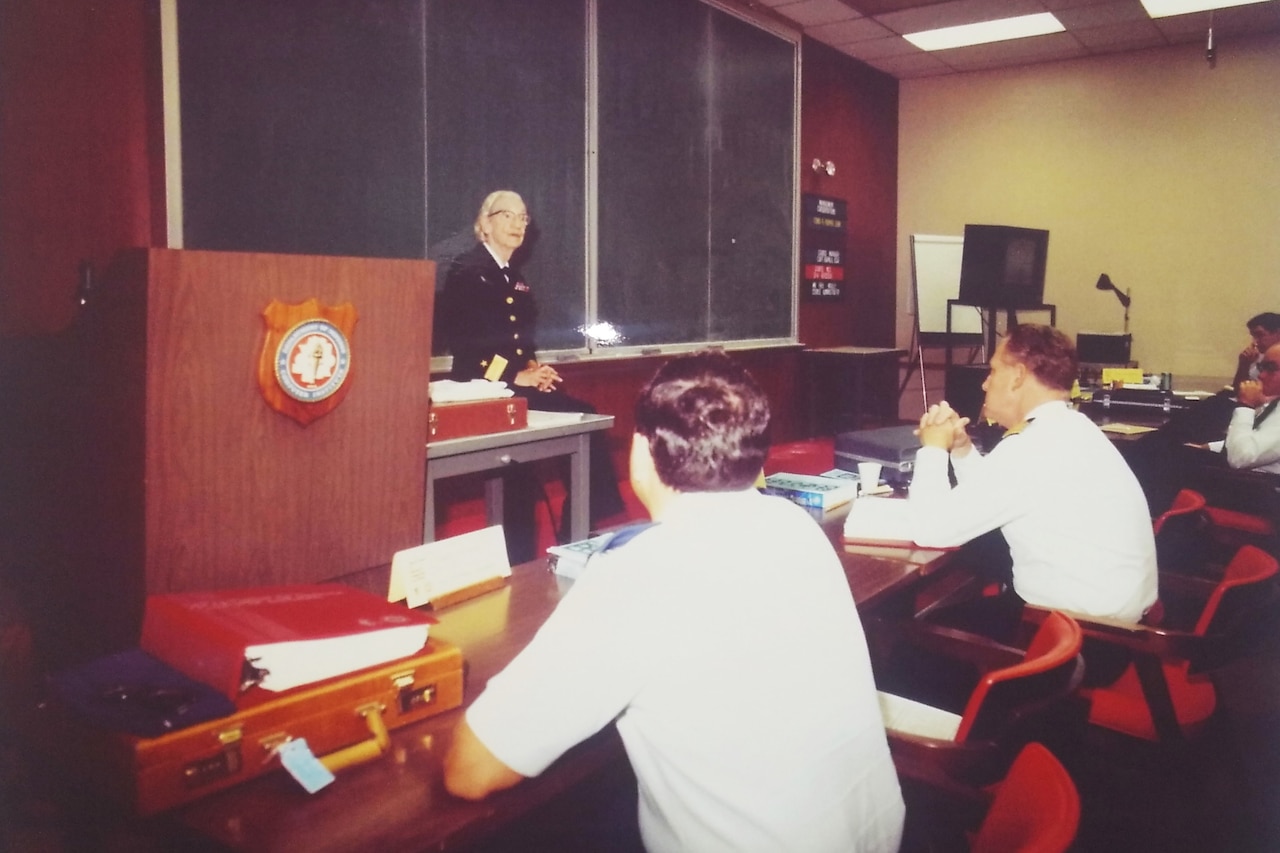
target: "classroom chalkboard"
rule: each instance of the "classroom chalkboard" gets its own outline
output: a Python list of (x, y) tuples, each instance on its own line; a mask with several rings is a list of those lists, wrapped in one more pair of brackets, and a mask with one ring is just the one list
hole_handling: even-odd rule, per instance
[[(913, 234), (910, 238), (914, 298), (918, 332), (923, 336), (944, 336), (947, 331), (947, 301), (958, 298), (963, 245), (963, 237), (920, 234)], [(952, 310), (951, 329), (952, 334), (981, 335), (983, 330), (981, 312), (977, 307), (956, 305)]]

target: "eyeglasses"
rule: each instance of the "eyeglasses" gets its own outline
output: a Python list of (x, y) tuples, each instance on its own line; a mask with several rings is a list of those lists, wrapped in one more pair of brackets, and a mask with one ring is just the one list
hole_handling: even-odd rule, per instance
[(1267, 360), (1265, 360), (1258, 363), (1257, 366), (1259, 373), (1271, 373), (1280, 370), (1280, 365), (1275, 362)]
[(501, 215), (509, 221), (515, 221), (526, 225), (530, 222), (530, 217), (527, 213), (517, 214), (512, 211), (506, 210), (495, 210), (488, 215), (491, 217)]

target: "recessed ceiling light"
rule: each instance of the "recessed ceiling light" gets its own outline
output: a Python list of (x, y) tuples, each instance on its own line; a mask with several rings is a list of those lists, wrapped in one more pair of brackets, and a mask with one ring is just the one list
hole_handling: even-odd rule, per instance
[(1158, 18), (1211, 10), (1253, 4), (1264, 0), (1141, 0), (1142, 4), (1151, 18)]
[(1065, 29), (1053, 14), (1047, 12), (942, 28), (903, 35), (905, 39), (923, 50), (934, 51), (1059, 32)]

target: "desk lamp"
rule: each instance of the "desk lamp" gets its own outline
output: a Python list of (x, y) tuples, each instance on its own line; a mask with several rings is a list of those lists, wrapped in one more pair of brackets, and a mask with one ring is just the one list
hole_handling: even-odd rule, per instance
[(1107, 274), (1102, 273), (1096, 283), (1096, 289), (1101, 290), (1109, 290), (1115, 293), (1116, 296), (1125, 309), (1124, 320), (1124, 334), (1129, 334), (1129, 309), (1131, 302), (1131, 297), (1128, 292), (1121, 292), (1114, 284)]

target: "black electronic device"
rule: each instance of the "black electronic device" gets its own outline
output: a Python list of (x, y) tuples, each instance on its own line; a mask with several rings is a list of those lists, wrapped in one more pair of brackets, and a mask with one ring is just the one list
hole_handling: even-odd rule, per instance
[(1048, 230), (999, 225), (965, 224), (959, 287), (959, 301), (964, 304), (993, 308), (1013, 309), (1039, 307), (1043, 301), (1049, 234)]
[(909, 485), (914, 466), (915, 454), (921, 445), (913, 425), (899, 425), (837, 434), (834, 443), (835, 466), (842, 470), (856, 472), (858, 462), (876, 462), (882, 464), (882, 479), (895, 488), (902, 488)]

